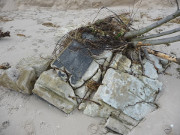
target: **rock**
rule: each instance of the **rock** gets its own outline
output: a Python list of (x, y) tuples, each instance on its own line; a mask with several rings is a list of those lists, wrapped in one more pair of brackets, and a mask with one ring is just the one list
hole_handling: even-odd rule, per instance
[(169, 62), (169, 61), (165, 59), (160, 58), (160, 62), (163, 66), (164, 68)]
[(36, 77), (34, 69), (29, 67), (29, 68), (22, 69), (20, 70), (21, 69), (11, 68), (6, 70), (0, 77), (0, 85), (10, 89), (18, 91), (23, 93), (30, 94), (32, 93), (32, 89), (33, 89)]
[(118, 64), (121, 58), (122, 58), (122, 54), (121, 53), (117, 53), (113, 58), (111, 62), (110, 67), (114, 69), (118, 69)]
[(4, 87), (18, 91), (20, 91), (19, 87), (17, 86), (16, 82), (18, 79), (20, 75), (20, 71), (15, 68), (11, 68), (7, 69), (5, 72), (4, 71), (0, 77), (0, 85)]
[(81, 103), (78, 108), (80, 110), (84, 110), (86, 107), (86, 103)]
[(157, 79), (158, 77), (157, 71), (154, 66), (153, 64), (148, 61), (146, 61), (144, 65), (144, 75), (148, 77), (153, 79)]
[(95, 103), (91, 102), (92, 103), (88, 103), (83, 113), (89, 116), (94, 117), (108, 118), (112, 112), (119, 114), (119, 111), (114, 108), (113, 108), (110, 106), (102, 102), (99, 103), (102, 105), (99, 105)]
[[(75, 94), (80, 98), (82, 98), (86, 99), (88, 97), (90, 97), (88, 96), (92, 93), (88, 90), (87, 86), (83, 86), (75, 90)], [(78, 100), (79, 102), (82, 100)]]
[(122, 72), (127, 72), (131, 73), (131, 67), (130, 69), (131, 64), (131, 60), (129, 59), (125, 56), (120, 53), (121, 54), (117, 53), (119, 54), (116, 54), (112, 61), (110, 65), (111, 68), (117, 69)]
[(143, 102), (141, 103), (136, 103), (135, 105), (127, 106), (123, 111), (125, 114), (137, 120), (141, 120), (142, 119), (149, 113), (157, 109), (157, 106), (156, 105)]
[(126, 126), (126, 125), (118, 120), (113, 118), (114, 117), (109, 117), (106, 124), (105, 123), (105, 127), (115, 132), (123, 135), (127, 135), (131, 130), (127, 127)]
[(158, 59), (156, 56), (155, 56), (151, 54), (149, 54), (149, 58), (151, 62), (152, 61), (154, 65), (158, 70), (158, 73), (161, 73), (163, 70), (164, 72), (164, 70), (161, 64), (160, 63), (159, 57)]
[(142, 66), (139, 64), (135, 64), (133, 63), (131, 67), (132, 71), (133, 74), (136, 75), (142, 75)]
[(159, 80), (153, 80), (155, 79), (148, 78), (144, 76), (140, 76), (139, 79), (142, 80), (145, 85), (154, 91), (158, 92), (159, 91), (162, 89), (162, 84), (163, 86), (162, 82), (157, 81)]
[(77, 105), (77, 103), (75, 99), (74, 100), (75, 95), (73, 89), (65, 82), (60, 78), (55, 70), (51, 69), (51, 70), (46, 71), (42, 73), (38, 79), (35, 84), (35, 86), (33, 90), (33, 93), (39, 96), (45, 100), (52, 104), (61, 110), (68, 114), (74, 110)]
[[(139, 79), (136, 77), (127, 73), (119, 72), (114, 70), (110, 68), (106, 73), (102, 82), (103, 85), (100, 86), (92, 99), (98, 102), (101, 101), (109, 105), (115, 109), (117, 110), (121, 110), (124, 112), (125, 109), (130, 106), (135, 107), (136, 104), (142, 102), (146, 103), (151, 101), (155, 99), (156, 95), (157, 89), (160, 89), (161, 85), (155, 83), (159, 83), (156, 81), (148, 80), (148, 79), (144, 77), (143, 80), (147, 83), (148, 81), (152, 83), (148, 86)], [(141, 105), (142, 109), (140, 111), (143, 115), (140, 115), (138, 119), (143, 118), (144, 115), (145, 114), (153, 110), (154, 106), (148, 104), (145, 104)], [(133, 111), (137, 111), (135, 109), (133, 110), (132, 108), (132, 112), (127, 115), (133, 118), (136, 118), (136, 112), (133, 112)], [(85, 107), (91, 109), (93, 108), (91, 107), (98, 107), (94, 105), (92, 106), (93, 105)], [(152, 88), (156, 88), (153, 91)], [(154, 86), (151, 85), (156, 85)]]
[(100, 69), (98, 71), (92, 78), (93, 81), (98, 82), (100, 81), (102, 73)]
[(38, 57), (31, 56), (33, 57), (22, 58), (24, 59), (20, 60), (16, 66), (16, 68), (17, 68), (21, 69), (30, 67), (34, 68), (35, 72), (37, 77), (39, 77), (41, 73), (47, 70), (50, 64), (50, 63), (52, 60), (48, 57), (44, 58)]
[(16, 82), (19, 88), (25, 92), (23, 93), (31, 94), (32, 92), (32, 90), (34, 87), (35, 82), (36, 78), (36, 74), (34, 69), (30, 67), (29, 68), (23, 69), (21, 69), (19, 78), (18, 78), (17, 82)]

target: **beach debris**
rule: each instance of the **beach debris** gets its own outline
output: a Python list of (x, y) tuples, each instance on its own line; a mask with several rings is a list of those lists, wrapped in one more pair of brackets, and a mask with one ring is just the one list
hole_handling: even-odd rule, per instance
[(0, 69), (7, 69), (11, 67), (9, 63), (8, 62), (4, 62), (6, 63), (2, 63), (0, 66)]
[(125, 117), (121, 118), (121, 117), (119, 118), (115, 117), (115, 118), (111, 116), (108, 118), (106, 123), (105, 126), (108, 130), (112, 130), (114, 132), (119, 134), (126, 135), (138, 124), (138, 121), (135, 120), (125, 115)]
[(51, 69), (47, 71), (45, 71), (43, 72), (38, 79), (35, 84), (33, 91), (33, 93), (39, 96), (50, 103), (58, 108), (68, 114), (72, 112), (77, 106), (77, 104), (76, 99), (70, 97), (75, 97), (74, 91), (73, 90), (71, 86), (60, 78), (58, 75), (57, 71)]
[(17, 34), (17, 36), (22, 37), (27, 37), (23, 34)]
[(0, 38), (5, 37), (10, 37), (10, 32), (9, 31), (5, 32), (2, 32), (2, 30), (0, 30)]
[(27, 94), (31, 94), (32, 93), (32, 89), (33, 89), (36, 78), (36, 76), (35, 72), (33, 68), (29, 67), (30, 68), (26, 68), (19, 70), (21, 69), (11, 68), (10, 68), (6, 70), (1, 74), (3, 75), (0, 75), (0, 86), (1, 86), (20, 92)]
[(27, 67), (32, 67), (35, 71), (37, 77), (39, 77), (42, 72), (46, 71), (49, 67), (51, 62), (52, 62), (52, 58), (49, 56), (44, 57), (38, 56), (32, 56), (30, 57), (24, 58), (19, 61), (16, 66), (16, 68), (20, 69), (29, 68)]
[(43, 26), (50, 27), (55, 27), (57, 28), (60, 27), (50, 22), (46, 22), (42, 24)]

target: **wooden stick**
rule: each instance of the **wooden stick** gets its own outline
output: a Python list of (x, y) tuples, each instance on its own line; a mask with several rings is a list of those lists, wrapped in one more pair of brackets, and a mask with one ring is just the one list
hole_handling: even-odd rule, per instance
[(171, 56), (167, 54), (157, 51), (147, 48), (146, 48), (148, 52), (149, 53), (161, 58), (174, 62), (180, 65), (180, 58), (177, 58), (173, 56)]

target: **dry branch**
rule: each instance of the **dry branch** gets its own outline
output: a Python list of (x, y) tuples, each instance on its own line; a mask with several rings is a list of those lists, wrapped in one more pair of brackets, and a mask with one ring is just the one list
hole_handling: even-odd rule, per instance
[[(180, 31), (180, 27), (178, 28), (176, 28), (172, 30), (166, 31), (161, 33), (149, 35), (141, 38), (137, 38), (137, 40), (142, 40), (154, 38), (160, 37), (166, 35), (167, 35), (178, 32)], [(136, 40), (136, 39), (135, 38), (135, 40)]]
[(166, 38), (159, 39), (155, 40), (151, 40), (137, 41), (132, 41), (132, 45), (136, 47), (147, 46), (158, 45), (162, 44), (166, 44), (175, 42), (180, 41), (180, 35), (177, 36)]
[(138, 30), (132, 31), (127, 32), (124, 36), (125, 39), (132, 39), (133, 38), (141, 35), (148, 32), (153, 29), (160, 26), (161, 25), (168, 22), (173, 19), (179, 16), (180, 16), (180, 10), (177, 10), (176, 12), (170, 15), (169, 15), (166, 17), (148, 26)]
[(167, 54), (157, 51), (147, 48), (146, 49), (148, 52), (149, 53), (161, 58), (174, 62), (180, 65), (180, 58), (177, 58), (173, 56), (171, 56)]

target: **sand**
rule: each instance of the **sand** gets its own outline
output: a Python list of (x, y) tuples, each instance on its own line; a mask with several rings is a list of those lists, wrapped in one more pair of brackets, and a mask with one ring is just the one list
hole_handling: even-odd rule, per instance
[[(21, 0), (12, 1), (10, 0), (1, 0), (0, 5), (1, 9), (0, 16), (10, 21), (0, 21), (0, 29), (11, 32), (11, 38), (4, 38), (0, 40), (0, 63), (9, 62), (13, 67), (22, 58), (35, 55), (50, 55), (52, 52), (58, 39), (70, 30), (84, 25), (91, 21), (96, 15), (98, 9), (80, 9), (81, 7), (77, 6), (76, 10), (72, 10), (71, 3), (64, 9), (57, 5), (58, 2), (62, 4), (60, 0), (55, 2), (51, 0), (46, 3), (46, 7), (41, 7), (44, 3), (40, 0), (36, 2), (25, 0), (20, 5)], [(35, 95), (28, 96), (2, 87), (0, 87), (0, 135), (13, 135), (11, 134), (25, 135), (100, 135), (105, 132), (101, 125), (105, 122), (102, 119), (89, 117), (76, 110), (72, 114), (68, 115), (65, 114), (58, 109), (49, 104)], [(166, 129), (172, 127), (172, 131), (171, 135), (179, 135), (180, 133), (180, 89), (180, 76), (176, 70), (179, 66), (176, 64), (172, 64), (170, 68), (166, 71), (171, 75), (160, 75), (159, 80), (163, 82), (163, 89), (160, 93), (156, 101), (159, 106), (157, 110), (147, 115), (145, 118), (129, 135), (166, 135), (164, 131)], [(169, 1), (156, 1), (150, 2), (145, 1), (137, 12), (135, 16), (141, 22), (135, 22), (133, 26), (137, 28), (151, 24), (156, 17), (163, 17), (175, 11), (176, 7), (172, 5)], [(169, 53), (173, 53), (180, 57), (180, 42), (171, 43), (171, 46), (158, 46), (153, 48)], [(122, 7), (115, 0), (111, 3), (117, 6), (110, 8), (117, 13), (128, 12), (132, 10), (133, 0), (130, 1), (131, 5), (127, 1)], [(180, 26), (179, 24), (168, 23), (150, 33), (156, 33), (156, 31), (168, 30)], [(103, 10), (98, 17), (99, 19), (112, 13)], [(46, 22), (51, 22), (58, 27), (48, 27), (41, 25)], [(111, 5), (110, 0), (102, 1), (100, 2), (106, 2)], [(19, 36), (16, 34), (22, 34), (25, 36)], [(88, 4), (83, 7), (88, 7)], [(48, 4), (52, 2), (54, 4)], [(19, 9), (17, 10), (11, 10), (13, 9)]]

